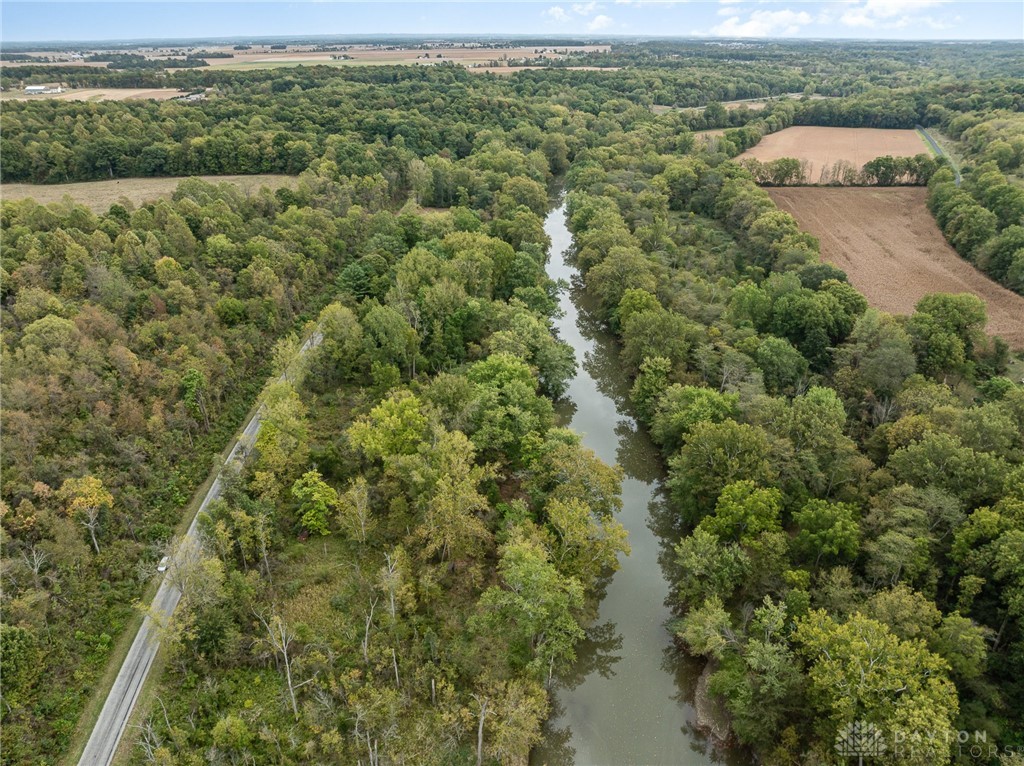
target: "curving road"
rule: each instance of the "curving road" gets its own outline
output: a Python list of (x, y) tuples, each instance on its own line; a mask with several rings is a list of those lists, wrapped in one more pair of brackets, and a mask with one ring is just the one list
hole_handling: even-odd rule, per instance
[[(159, 647), (159, 634), (154, 616), (162, 623), (172, 615), (180, 600), (182, 594), (169, 578), (165, 577), (117, 675), (79, 761), (79, 766), (107, 766), (111, 764)], [(224, 465), (244, 460), (260, 431), (263, 411), (262, 405), (247, 424), (233, 446)], [(181, 549), (198, 544), (196, 532), (199, 517), (222, 492), (222, 468), (207, 492), (183, 539)], [(300, 356), (321, 343), (322, 335), (318, 330), (313, 332), (299, 350)], [(284, 381), (287, 374), (282, 374), (277, 380)], [(170, 567), (174, 567), (177, 561), (172, 561)]]

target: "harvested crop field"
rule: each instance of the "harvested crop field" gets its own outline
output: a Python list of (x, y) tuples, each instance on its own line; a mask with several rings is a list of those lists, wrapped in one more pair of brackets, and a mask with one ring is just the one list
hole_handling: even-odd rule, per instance
[(763, 162), (786, 157), (808, 162), (806, 177), (812, 180), (818, 176), (822, 168), (831, 166), (838, 161), (848, 162), (859, 170), (866, 162), (881, 156), (914, 156), (921, 153), (930, 153), (929, 147), (916, 130), (813, 127), (797, 126), (767, 135), (756, 145), (740, 155), (740, 159), (755, 158)]
[[(180, 182), (187, 179), (176, 177), (158, 178), (131, 178), (63, 184), (5, 184), (0, 187), (0, 200), (31, 198), (42, 204), (60, 201), (68, 194), (74, 201), (98, 212), (105, 212), (114, 203), (125, 197), (136, 206), (151, 200), (170, 197)], [(284, 186), (294, 187), (297, 182), (297, 176), (265, 174), (252, 175), (198, 176), (203, 180), (214, 184), (224, 182), (235, 183), (246, 195), (264, 186), (274, 189)]]
[(444, 62), (460, 64), (469, 67), (488, 67), (497, 62), (512, 62), (538, 58), (555, 60), (564, 58), (570, 53), (592, 53), (609, 51), (611, 46), (599, 45), (516, 47), (451, 46), (409, 47), (380, 45), (347, 45), (332, 51), (291, 49), (284, 51), (270, 51), (259, 47), (248, 51), (226, 51), (232, 53), (232, 58), (209, 58), (208, 63), (211, 67), (237, 69), (275, 68), (300, 65), (362, 66), (373, 65), (417, 64), (428, 65)]
[(845, 270), (852, 284), (864, 293), (871, 305), (892, 313), (909, 314), (923, 295), (938, 292), (976, 294), (986, 302), (988, 313), (988, 332), (1002, 337), (1016, 350), (1024, 349), (1024, 298), (997, 284), (960, 257), (947, 243), (925, 205), (927, 191), (923, 188), (841, 188), (779, 187), (766, 189), (778, 206), (795, 217), (803, 229), (820, 238), (823, 259)]
[(27, 95), (22, 92), (16, 92), (4, 97), (13, 100), (29, 100), (52, 99), (68, 101), (119, 101), (141, 99), (167, 100), (187, 94), (177, 89), (162, 89), (90, 88), (67, 90), (58, 94)]

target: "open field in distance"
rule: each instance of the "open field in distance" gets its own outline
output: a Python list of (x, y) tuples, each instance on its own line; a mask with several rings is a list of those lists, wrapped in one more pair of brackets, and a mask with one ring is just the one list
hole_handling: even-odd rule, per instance
[[(722, 102), (723, 106), (730, 111), (745, 107), (752, 111), (761, 111), (770, 103), (776, 101), (799, 99), (804, 97), (804, 93), (789, 93), (776, 96), (728, 101)], [(662, 105), (654, 105), (650, 108), (656, 114), (662, 114), (673, 111), (691, 110), (696, 111), (702, 111), (707, 107), (681, 107)], [(830, 97), (815, 94), (808, 97), (809, 100), (821, 100)]]
[(798, 159), (807, 163), (807, 179), (816, 179), (822, 168), (830, 166), (839, 161), (846, 161), (858, 169), (871, 160), (881, 156), (914, 156), (921, 153), (930, 153), (930, 148), (916, 130), (819, 127), (797, 126), (767, 135), (756, 145), (740, 155), (738, 159), (753, 158), (765, 162), (785, 157)]
[[(759, 111), (764, 109), (769, 102), (766, 98), (758, 100), (751, 100), (727, 102), (723, 102), (723, 106), (728, 110), (734, 110), (744, 106), (753, 111)], [(702, 106), (698, 107), (679, 107), (664, 105), (652, 105), (651, 110), (656, 114), (663, 114), (675, 111), (703, 111), (706, 107)], [(785, 100), (786, 97), (780, 97), (776, 100)]]
[(159, 89), (145, 88), (134, 89), (128, 88), (87, 88), (83, 89), (70, 89), (58, 94), (26, 95), (22, 90), (4, 94), (3, 99), (8, 100), (27, 100), (54, 99), (66, 101), (119, 101), (141, 99), (167, 100), (185, 95), (182, 91), (172, 88), (163, 88)]
[(936, 292), (974, 293), (986, 302), (988, 313), (988, 333), (1002, 336), (1015, 350), (1024, 349), (1024, 298), (994, 282), (963, 259), (949, 246), (925, 205), (927, 190), (919, 187), (862, 188), (778, 187), (766, 189), (778, 206), (794, 216), (802, 228), (820, 239), (822, 258), (846, 271), (852, 284), (865, 295), (871, 305), (892, 313), (909, 314), (923, 295)]
[[(521, 71), (550, 69), (553, 67), (507, 65), (509, 66), (474, 66), (470, 71), (477, 73), (490, 73), (502, 75), (509, 75)], [(622, 67), (580, 66), (567, 66), (565, 67), (558, 67), (559, 70), (578, 71), (619, 71)]]
[(496, 61), (544, 58), (553, 60), (562, 59), (568, 52), (607, 52), (611, 46), (603, 45), (560, 46), (548, 48), (537, 46), (508, 48), (494, 47), (455, 47), (415, 48), (384, 46), (351, 45), (339, 51), (271, 51), (255, 48), (249, 51), (225, 51), (233, 53), (233, 58), (207, 58), (210, 66), (215, 68), (254, 69), (301, 65), (325, 65), (345, 66), (407, 64), (434, 64), (442, 62), (453, 62), (469, 67), (485, 67)]
[[(5, 184), (0, 187), (0, 199), (5, 200), (32, 198), (43, 204), (60, 201), (67, 195), (75, 201), (97, 212), (105, 212), (111, 205), (125, 197), (136, 206), (151, 200), (170, 197), (180, 182), (187, 179), (178, 177), (120, 179), (63, 184)], [(294, 187), (298, 181), (296, 176), (269, 174), (249, 175), (199, 176), (202, 180), (212, 183), (228, 182), (236, 184), (246, 194), (265, 186), (275, 189), (283, 186)]]
[[(203, 59), (203, 53), (230, 54), (230, 57), (213, 57), (204, 59), (211, 68), (248, 70), (267, 69), (305, 65), (353, 66), (411, 64), (430, 65), (443, 62), (454, 62), (470, 68), (484, 68), (488, 72), (496, 62), (514, 62), (529, 59), (561, 60), (571, 53), (604, 53), (610, 51), (611, 45), (536, 46), (503, 47), (443, 44), (415, 47), (367, 44), (336, 44), (328, 46), (291, 45), (285, 50), (271, 50), (269, 45), (253, 45), (249, 50), (235, 50), (233, 46), (205, 46), (200, 48), (166, 47), (160, 48), (144, 47), (95, 52), (100, 56), (109, 53), (141, 55), (150, 60), (182, 59), (186, 53)], [(57, 61), (3, 62), (0, 66), (46, 65), (52, 63), (68, 66), (108, 67), (105, 61), (88, 61), (69, 52), (31, 51), (26, 54)], [(506, 67), (501, 65), (493, 68), (503, 73)], [(579, 67), (586, 70), (600, 67)]]

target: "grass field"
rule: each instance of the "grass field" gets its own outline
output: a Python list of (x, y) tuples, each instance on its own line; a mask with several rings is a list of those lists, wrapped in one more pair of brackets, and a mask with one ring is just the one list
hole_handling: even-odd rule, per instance
[(798, 159), (807, 163), (806, 177), (813, 182), (823, 169), (839, 161), (846, 161), (859, 170), (866, 162), (881, 156), (912, 156), (922, 153), (930, 154), (931, 150), (917, 131), (883, 129), (815, 127), (792, 127), (766, 136), (755, 146), (740, 155), (739, 159), (755, 158), (763, 162), (785, 157)]
[(960, 257), (948, 244), (925, 206), (926, 189), (914, 187), (867, 188), (778, 187), (766, 189), (778, 206), (794, 215), (801, 227), (819, 238), (824, 259), (846, 271), (852, 284), (864, 293), (871, 305), (893, 313), (909, 314), (923, 295), (936, 292), (976, 294), (986, 302), (989, 319), (987, 331), (1003, 337), (1015, 350), (1024, 349), (1024, 298), (997, 284)]
[[(65, 195), (97, 212), (105, 212), (114, 203), (125, 197), (137, 206), (144, 202), (160, 198), (169, 198), (183, 178), (177, 177), (133, 178), (63, 184), (5, 184), (0, 187), (0, 199), (9, 200), (31, 198), (43, 204), (62, 200)], [(275, 189), (282, 186), (294, 187), (297, 181), (295, 176), (266, 174), (252, 175), (198, 176), (205, 181), (212, 183), (228, 182), (237, 184), (243, 192), (249, 193), (265, 186)]]
[[(723, 106), (728, 110), (735, 110), (744, 107), (752, 111), (761, 111), (771, 102), (785, 100), (799, 99), (804, 97), (804, 93), (789, 93), (772, 97), (744, 99), (722, 102)], [(682, 111), (687, 110), (702, 111), (707, 107), (679, 107), (663, 105), (654, 105), (650, 108), (656, 114), (662, 114), (673, 111)], [(811, 100), (821, 100), (829, 97), (814, 94), (808, 97)]]

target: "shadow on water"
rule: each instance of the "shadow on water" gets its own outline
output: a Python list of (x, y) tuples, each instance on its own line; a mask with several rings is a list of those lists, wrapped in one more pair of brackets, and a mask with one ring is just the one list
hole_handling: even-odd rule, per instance
[(693, 695), (702, 664), (677, 652), (665, 623), (673, 616), (666, 602), (675, 578), (673, 544), (681, 535), (662, 488), (663, 475), (659, 454), (628, 409), (629, 380), (619, 366), (617, 342), (596, 320), (575, 268), (564, 260), (571, 243), (563, 204), (551, 212), (544, 226), (553, 243), (548, 275), (569, 285), (560, 295), (561, 316), (554, 323), (559, 337), (572, 346), (581, 365), (557, 411), (562, 422), (582, 434), (583, 442), (608, 463), (617, 462), (624, 469), (622, 523), (628, 531), (632, 552), (600, 587), (596, 618), (578, 648), (578, 661), (553, 684), (552, 713), (544, 728), (545, 740), (531, 753), (534, 766), (566, 766), (570, 764), (639, 764), (684, 766), (723, 763), (737, 765), (745, 762), (735, 754), (719, 754), (694, 727)]

